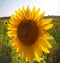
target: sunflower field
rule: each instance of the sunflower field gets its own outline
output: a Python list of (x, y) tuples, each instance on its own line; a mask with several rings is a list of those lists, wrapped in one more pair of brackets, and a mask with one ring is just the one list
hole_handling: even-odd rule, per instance
[[(15, 51), (16, 50), (12, 50), (11, 43), (10, 45), (9, 40), (12, 39), (7, 36), (7, 30), (8, 32), (7, 27), (7, 23), (8, 23), (10, 18), (8, 16), (7, 18), (3, 17), (5, 18), (0, 18), (0, 63), (26, 63), (22, 58), (20, 53), (20, 56), (17, 55)], [(55, 39), (50, 41), (53, 47), (50, 49), (51, 53), (49, 54), (42, 53), (42, 58), (43, 58), (40, 63), (60, 63), (60, 17), (53, 17), (53, 21), (54, 27), (51, 29), (47, 31), (54, 37), (54, 38)], [(38, 63), (40, 62), (34, 61), (33, 62), (33, 63)], [(47, 16), (46, 20), (48, 18)], [(4, 24), (4, 22), (5, 22), (5, 23)], [(32, 62), (31, 62), (31, 63), (32, 63)]]

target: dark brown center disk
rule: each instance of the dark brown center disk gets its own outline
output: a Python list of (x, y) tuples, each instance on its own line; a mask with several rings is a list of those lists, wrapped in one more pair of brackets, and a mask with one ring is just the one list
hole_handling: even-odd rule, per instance
[(37, 25), (34, 21), (30, 20), (26, 20), (28, 21), (21, 22), (18, 27), (17, 30), (17, 34), (18, 38), (21, 42), (23, 44), (26, 46), (28, 46), (34, 44), (36, 42), (38, 35), (38, 26)]
[(7, 22), (4, 23), (7, 25)]

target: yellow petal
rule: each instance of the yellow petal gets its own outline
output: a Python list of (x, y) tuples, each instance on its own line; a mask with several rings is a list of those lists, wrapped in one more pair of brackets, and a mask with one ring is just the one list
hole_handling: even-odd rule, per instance
[(15, 10), (16, 16), (20, 21), (22, 18), (17, 10), (16, 12)]
[(45, 28), (43, 29), (47, 30), (51, 29), (53, 26), (53, 24), (49, 24), (43, 27)]
[(31, 18), (34, 19), (35, 17), (36, 8), (34, 7), (32, 10), (31, 14)]
[(45, 12), (41, 13), (37, 19), (37, 22), (41, 22), (41, 21), (44, 16)]
[(46, 53), (50, 53), (50, 51), (46, 48), (41, 45), (41, 47), (42, 51)]
[(30, 61), (29, 60), (26, 56), (26, 62)]
[(26, 50), (26, 53), (24, 50), (24, 56), (23, 56), (26, 61), (26, 62), (30, 62), (31, 60), (31, 58), (29, 54), (28, 55), (29, 51), (28, 50), (28, 54)]
[(40, 58), (38, 54), (35, 52), (35, 55), (36, 61), (40, 62)]
[[(10, 22), (10, 24), (14, 26), (15, 25), (19, 25), (20, 21), (21, 20), (18, 21), (12, 18), (11, 18), (9, 22)], [(18, 19), (18, 18), (17, 17), (17, 19)]]
[(24, 6), (22, 9), (24, 10), (22, 11), (19, 7), (18, 11), (21, 18), (24, 18), (25, 14), (24, 11), (25, 13)]
[(36, 11), (36, 14), (34, 20), (36, 20), (39, 15), (40, 9), (39, 7)]
[(26, 12), (26, 17), (25, 15), (26, 19), (30, 19), (31, 17), (31, 10), (30, 9), (28, 5)]
[(17, 47), (15, 45), (17, 44), (13, 43), (10, 45)]
[(8, 36), (16, 36), (16, 32), (14, 31), (9, 31), (7, 32)]
[(7, 27), (8, 30), (15, 31), (13, 30), (17, 31), (17, 29), (15, 28)]
[(48, 24), (52, 22), (53, 19), (51, 18), (45, 18), (47, 19), (43, 19), (41, 25), (43, 25), (43, 26)]
[(12, 27), (12, 24), (8, 24), (9, 27)]
[(13, 38), (10, 42), (13, 47), (13, 49), (16, 49), (16, 52), (19, 52), (17, 53), (21, 52), (21, 48), (20, 45), (21, 45), (19, 41), (18, 42), (16, 38)]
[(13, 23), (19, 21), (19, 20), (15, 15), (11, 15), (11, 18), (10, 18)]
[(54, 39), (54, 37), (48, 33), (44, 34), (43, 37), (45, 37), (47, 39)]
[(15, 22), (11, 20), (10, 21), (9, 19), (9, 23), (12, 24)]
[(40, 9), (39, 7), (36, 12), (37, 15), (39, 15)]
[(21, 11), (25, 18), (26, 14), (25, 15), (26, 11), (25, 11), (24, 7), (22, 7), (22, 11)]
[(6, 28), (17, 28), (18, 25), (12, 24), (7, 24), (8, 27)]
[(41, 40), (40, 44), (45, 47), (48, 48), (52, 48), (52, 46), (48, 41), (48, 40), (42, 37), (39, 39)]

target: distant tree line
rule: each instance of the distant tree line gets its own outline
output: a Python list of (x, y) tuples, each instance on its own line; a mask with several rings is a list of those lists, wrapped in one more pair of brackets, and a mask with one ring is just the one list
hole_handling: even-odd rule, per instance
[[(60, 18), (60, 16), (56, 16), (52, 15), (50, 16), (49, 14), (48, 16), (44, 16), (44, 18)], [(9, 16), (7, 17), (0, 17), (0, 19), (9, 19), (11, 17)]]

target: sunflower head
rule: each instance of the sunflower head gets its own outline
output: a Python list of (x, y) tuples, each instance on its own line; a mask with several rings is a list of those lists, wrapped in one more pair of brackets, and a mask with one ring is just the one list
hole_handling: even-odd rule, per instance
[(45, 12), (41, 13), (40, 12), (40, 8), (36, 9), (35, 6), (31, 11), (29, 7), (29, 5), (25, 11), (24, 7), (21, 8), (23, 9), (18, 9), (17, 12), (16, 10), (14, 15), (11, 15), (11, 16), (7, 29), (8, 27), (8, 33), (7, 31), (8, 35), (9, 36), (13, 36), (13, 39), (10, 41), (13, 47), (13, 49), (17, 49), (15, 50), (19, 53), (23, 52), (23, 57), (26, 61), (30, 61), (34, 59), (34, 58), (38, 61), (42, 60), (41, 59), (41, 54), (42, 52), (49, 53), (51, 52), (47, 49), (52, 48), (52, 46), (48, 41), (48, 39), (53, 39), (53, 37), (46, 31), (52, 28), (53, 26), (54, 25), (50, 22), (52, 22), (52, 18), (46, 18), (48, 19), (44, 18), (44, 16)]
[(7, 26), (8, 23), (5, 19), (4, 21), (4, 25)]

